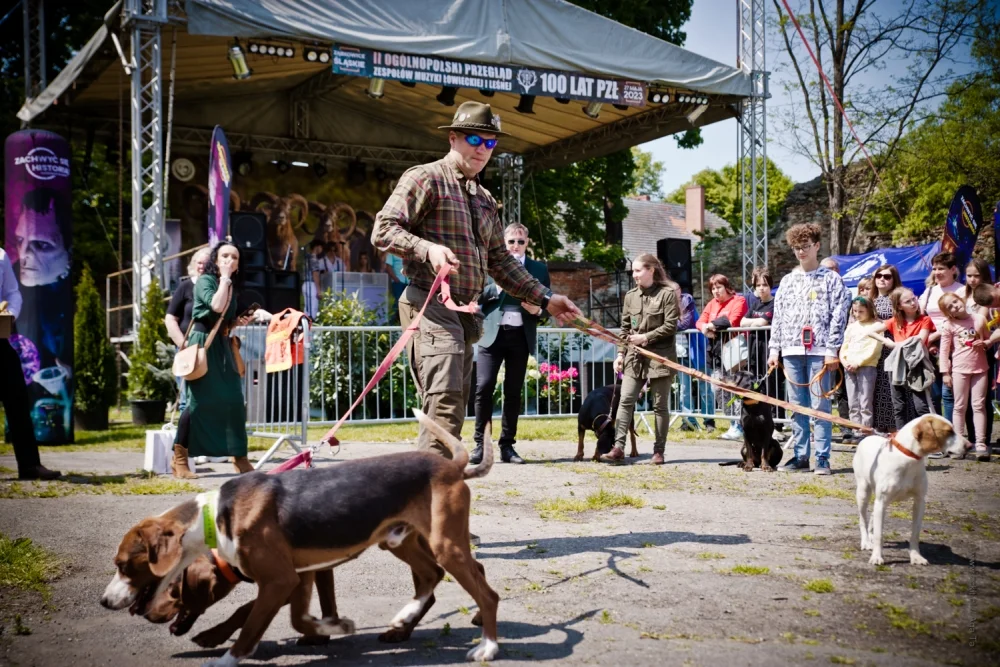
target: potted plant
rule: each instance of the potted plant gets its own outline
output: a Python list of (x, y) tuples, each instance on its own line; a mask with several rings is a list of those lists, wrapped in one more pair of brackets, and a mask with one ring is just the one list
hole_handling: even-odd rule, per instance
[(166, 343), (165, 310), (164, 295), (158, 280), (152, 279), (143, 306), (138, 331), (138, 337), (129, 360), (130, 366), (128, 373), (128, 388), (133, 424), (142, 425), (163, 423), (167, 402), (176, 396), (176, 383), (171, 371), (172, 359), (171, 349)]
[(114, 352), (107, 336), (104, 309), (89, 267), (85, 263), (80, 280), (75, 289), (76, 309), (74, 320), (75, 402), (74, 420), (76, 428), (84, 430), (108, 430), (108, 410), (117, 398), (117, 379)]

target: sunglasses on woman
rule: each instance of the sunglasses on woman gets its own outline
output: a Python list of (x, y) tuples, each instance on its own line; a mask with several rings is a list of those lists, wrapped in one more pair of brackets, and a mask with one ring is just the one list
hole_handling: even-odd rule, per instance
[(888, 280), (892, 280), (893, 278), (892, 274), (876, 274), (875, 278), (877, 279)]
[(488, 149), (494, 149), (497, 143), (497, 138), (489, 139), (485, 139), (479, 135), (471, 134), (465, 135), (465, 141), (471, 146), (476, 147), (483, 145)]

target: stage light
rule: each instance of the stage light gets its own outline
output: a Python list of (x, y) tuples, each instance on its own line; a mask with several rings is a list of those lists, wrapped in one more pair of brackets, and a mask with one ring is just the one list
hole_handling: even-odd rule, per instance
[(235, 79), (240, 80), (248, 79), (252, 74), (252, 70), (248, 66), (245, 54), (237, 39), (228, 51), (228, 58), (233, 68)]
[(697, 120), (704, 112), (708, 110), (709, 106), (706, 104), (702, 104), (697, 107), (689, 114), (687, 116), (688, 121), (693, 125)]
[(571, 100), (569, 99), (571, 98), (557, 98), (559, 97), (555, 98), (556, 102), (562, 104), (569, 104)]
[(318, 162), (313, 164), (313, 168), (315, 175), (319, 178), (325, 177), (328, 172), (326, 165), (322, 163)]
[(534, 114), (533, 109), (533, 105), (536, 97), (532, 95), (521, 95), (518, 104), (515, 108), (516, 111), (523, 114)]
[(381, 99), (384, 95), (385, 80), (380, 78), (371, 78), (369, 81), (369, 85), (365, 93), (372, 99)]
[(366, 165), (357, 158), (348, 164), (347, 171), (347, 183), (352, 186), (355, 187), (362, 185), (366, 180)]
[(281, 44), (271, 44), (267, 43), (250, 41), (248, 45), (249, 52), (254, 55), (278, 57), (281, 58), (292, 58), (295, 54), (295, 48)]
[[(316, 47), (304, 47), (303, 52), (303, 57), (307, 62), (314, 63), (320, 63), (325, 64), (330, 61), (330, 54), (328, 49), (323, 49)], [(292, 55), (294, 55), (294, 51), (292, 51)]]
[(272, 164), (274, 164), (279, 172), (279, 173), (284, 174), (288, 172), (290, 168), (290, 164), (284, 160), (272, 160)]
[(493, 97), (496, 91), (484, 89), (480, 89), (479, 91), (482, 96), (487, 97)]
[(670, 96), (668, 93), (657, 91), (650, 91), (647, 97), (647, 100), (652, 103), (661, 104), (665, 104), (670, 102)]
[(250, 43), (248, 47), (249, 52), (253, 54), (258, 54), (260, 48), (258, 44), (254, 43)]
[(445, 106), (454, 106), (458, 87), (443, 86), (441, 92), (436, 97), (438, 102)]
[(234, 155), (234, 161), (236, 172), (243, 176), (248, 176), (253, 170), (252, 155), (248, 152), (242, 152)]
[(583, 108), (584, 114), (593, 119), (598, 119), (603, 104), (599, 102), (590, 102)]
[(308, 167), (311, 165), (307, 162), (301, 161), (292, 161), (290, 166), (299, 167)]

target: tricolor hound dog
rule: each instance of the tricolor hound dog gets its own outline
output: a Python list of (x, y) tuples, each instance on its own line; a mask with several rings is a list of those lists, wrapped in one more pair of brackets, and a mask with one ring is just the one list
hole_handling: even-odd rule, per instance
[[(919, 553), (919, 538), (925, 506), (927, 486), (926, 457), (930, 454), (941, 451), (956, 455), (964, 454), (972, 445), (954, 432), (951, 422), (941, 416), (929, 414), (910, 421), (899, 431), (888, 438), (881, 436), (868, 436), (859, 443), (853, 461), (853, 469), (856, 477), (861, 549), (873, 551), (869, 561), (873, 565), (883, 565), (882, 540), (884, 517), (888, 504), (913, 497), (912, 524), (909, 551), (911, 564), (927, 565), (927, 560)], [(873, 514), (869, 525), (868, 506), (873, 492), (875, 497)]]
[[(467, 470), (468, 453), (464, 446), (421, 412), (414, 410), (421, 422), (452, 449), (453, 460), (422, 450), (349, 461), (328, 468), (291, 470), (278, 475), (251, 472), (226, 482), (217, 493), (204, 493), (156, 517), (144, 519), (126, 533), (114, 559), (117, 571), (100, 600), (109, 609), (130, 608), (133, 613), (145, 615), (151, 603), (192, 562), (211, 553), (207, 543), (217, 541), (219, 556), (258, 584), (258, 594), (234, 644), (222, 657), (205, 665), (231, 667), (252, 654), (278, 610), (291, 599), (295, 616), (319, 636), (343, 631), (307, 614), (314, 573), (350, 560), (374, 544), (396, 542), (401, 525), (409, 526), (416, 537), (424, 539), (435, 562), (452, 575), (474, 599), (482, 614), (483, 630), (481, 643), (467, 653), (467, 660), (490, 661), (498, 654), (496, 627), (499, 597), (487, 582), (482, 568), (471, 555), (469, 528), (470, 491), (465, 480), (486, 475), (493, 463), (492, 446), (480, 464)], [(404, 622), (418, 616), (426, 608), (431, 591), (419, 593), (396, 617)], [(398, 547), (421, 542), (404, 538)]]

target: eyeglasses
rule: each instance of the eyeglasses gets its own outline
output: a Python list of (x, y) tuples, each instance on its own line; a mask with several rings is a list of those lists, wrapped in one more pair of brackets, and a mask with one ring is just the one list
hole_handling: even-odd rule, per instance
[(793, 246), (792, 249), (795, 252), (800, 253), (808, 251), (816, 245), (816, 243), (811, 243), (804, 246)]
[(893, 279), (893, 278), (892, 274), (876, 274), (875, 277), (876, 279), (889, 280)]
[(523, 239), (507, 239), (506, 241), (508, 245), (512, 245), (516, 244), (521, 246), (526, 245), (527, 240)]
[(498, 138), (486, 139), (478, 135), (470, 134), (465, 135), (465, 141), (471, 146), (476, 147), (483, 145), (488, 149), (492, 150), (496, 145), (498, 141)]

